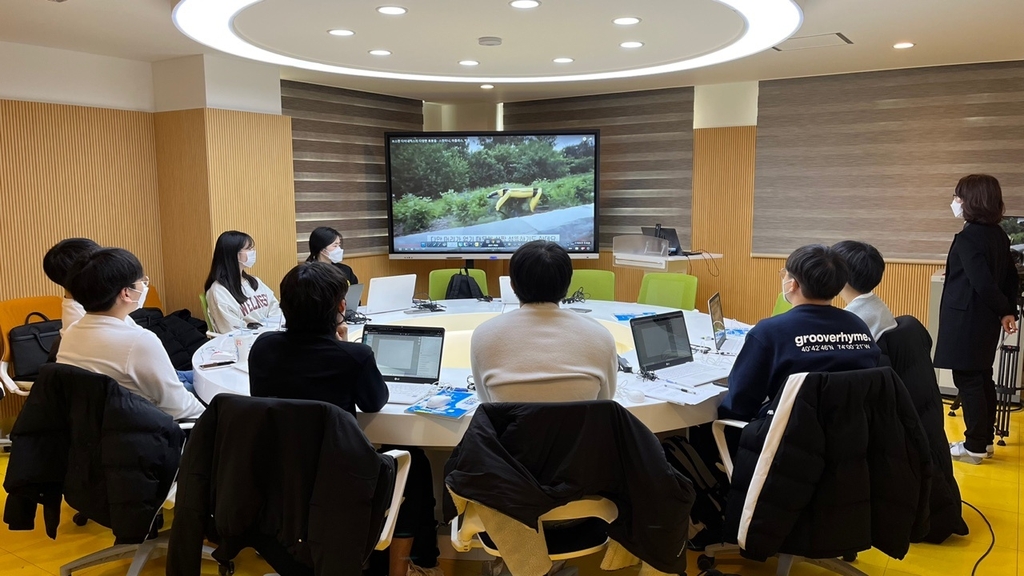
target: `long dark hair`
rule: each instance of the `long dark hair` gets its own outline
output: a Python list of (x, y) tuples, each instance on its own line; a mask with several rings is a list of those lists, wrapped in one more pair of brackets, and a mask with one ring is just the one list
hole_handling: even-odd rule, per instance
[(255, 243), (252, 237), (242, 232), (231, 230), (222, 233), (218, 238), (214, 251), (210, 271), (203, 288), (208, 291), (214, 282), (218, 282), (228, 290), (240, 305), (247, 300), (242, 291), (242, 280), (247, 281), (252, 289), (256, 290), (258, 286), (256, 278), (240, 270), (238, 255), (240, 251), (254, 247)]
[(332, 244), (335, 240), (343, 238), (340, 232), (330, 227), (318, 227), (310, 233), (309, 242), (310, 253), (305, 262), (310, 262), (317, 261), (320, 253), (328, 246)]
[(995, 177), (983, 174), (971, 174), (960, 179), (955, 189), (954, 195), (962, 200), (962, 204), (964, 219), (968, 222), (993, 225), (1000, 223), (1005, 211), (1005, 207), (999, 182)]

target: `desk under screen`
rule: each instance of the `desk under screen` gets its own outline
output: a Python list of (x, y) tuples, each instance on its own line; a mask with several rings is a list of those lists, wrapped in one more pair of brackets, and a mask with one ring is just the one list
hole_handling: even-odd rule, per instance
[[(371, 315), (371, 323), (444, 327), (446, 331), (442, 362), (442, 383), (463, 387), (470, 372), (469, 347), (473, 330), (483, 322), (500, 314), (514, 310), (518, 306), (467, 300), (443, 301), (447, 309), (444, 313), (410, 314), (399, 312)], [(405, 413), (407, 406), (388, 404), (378, 413), (357, 415), (360, 424), (370, 441), (377, 444), (392, 444), (428, 447), (452, 447), (458, 444), (470, 420), (470, 416), (455, 420)], [(721, 396), (697, 405), (681, 406), (649, 398), (637, 404), (621, 398), (616, 398), (654, 432), (664, 432), (709, 422), (716, 417)], [(568, 307), (591, 310), (585, 316), (593, 318), (607, 328), (614, 338), (619, 352), (636, 368), (637, 364), (628, 318), (620, 321), (616, 315), (623, 316), (667, 312), (667, 308), (620, 302), (589, 301)], [(195, 384), (198, 395), (206, 402), (219, 393), (248, 394), (248, 375), (231, 367), (208, 370), (196, 369)], [(712, 337), (710, 317), (702, 312), (686, 312), (687, 328), (692, 344), (708, 345)], [(193, 362), (196, 366), (208, 361), (213, 350), (231, 348), (231, 339), (225, 335), (210, 341), (195, 354)], [(619, 386), (640, 386), (635, 376), (619, 373)], [(362, 331), (361, 326), (351, 326), (349, 340), (359, 341)]]

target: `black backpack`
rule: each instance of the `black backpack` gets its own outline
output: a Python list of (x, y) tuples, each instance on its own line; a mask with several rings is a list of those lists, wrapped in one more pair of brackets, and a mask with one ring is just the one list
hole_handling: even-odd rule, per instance
[(446, 291), (445, 300), (460, 299), (486, 299), (476, 280), (470, 276), (468, 267), (460, 270), (450, 278)]
[(724, 542), (723, 529), (726, 499), (729, 491), (729, 483), (724, 473), (712, 464), (707, 464), (701, 457), (697, 450), (685, 437), (676, 435), (667, 438), (661, 443), (670, 464), (691, 481), (695, 492), (695, 500), (691, 510), (691, 524), (700, 529), (691, 539), (691, 548), (701, 550), (708, 544)]

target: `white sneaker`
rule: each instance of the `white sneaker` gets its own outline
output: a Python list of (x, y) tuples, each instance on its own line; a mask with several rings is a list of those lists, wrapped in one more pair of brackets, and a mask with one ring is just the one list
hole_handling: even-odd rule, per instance
[(986, 454), (984, 458), (989, 459), (993, 458), (994, 452), (994, 444), (990, 444), (986, 446)]
[(984, 458), (988, 457), (986, 453), (976, 453), (968, 451), (964, 446), (964, 442), (957, 442), (950, 445), (950, 451), (952, 459), (958, 461), (976, 465), (981, 463)]

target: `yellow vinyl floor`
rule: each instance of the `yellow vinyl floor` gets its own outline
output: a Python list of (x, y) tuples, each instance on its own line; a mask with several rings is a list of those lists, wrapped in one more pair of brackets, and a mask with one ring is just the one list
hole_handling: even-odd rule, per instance
[[(1024, 532), (1020, 528), (1023, 518), (1024, 485), (1021, 481), (1024, 461), (1021, 456), (1021, 446), (1024, 441), (1024, 413), (1014, 413), (1006, 448), (997, 446), (994, 458), (976, 466), (955, 462), (954, 467), (963, 498), (980, 509), (991, 523), (995, 532), (995, 546), (975, 574), (987, 576), (1024, 575)], [(71, 521), (72, 511), (65, 506), (56, 541), (50, 540), (43, 531), (41, 511), (34, 532), (11, 532), (5, 524), (0, 524), (0, 576), (34, 576), (57, 575), (62, 564), (110, 545), (113, 539), (109, 531), (91, 522), (84, 527), (75, 526)], [(970, 535), (965, 537), (954, 536), (941, 545), (918, 544), (913, 546), (904, 560), (891, 559), (874, 550), (862, 553), (855, 565), (872, 576), (942, 575), (947, 576), (969, 576), (976, 562), (990, 545), (991, 537), (988, 528), (978, 513), (965, 506), (964, 516), (970, 528)], [(724, 572), (745, 575), (771, 575), (775, 573), (774, 559), (764, 564), (723, 558), (717, 567)], [(236, 575), (241, 576), (260, 576), (272, 572), (269, 566), (250, 550), (246, 550), (236, 560)], [(620, 576), (637, 574), (636, 568), (607, 573), (599, 570), (600, 554), (570, 562), (579, 567), (582, 576), (603, 574)], [(480, 563), (464, 561), (445, 561), (442, 566), (448, 576), (474, 576), (480, 573)], [(123, 561), (78, 572), (84, 576), (112, 576), (125, 574), (129, 562)], [(946, 417), (946, 429), (951, 441), (962, 439), (963, 421), (958, 417)], [(830, 574), (816, 566), (802, 565), (792, 572), (796, 576)], [(150, 561), (144, 575), (164, 575), (164, 558)], [(694, 576), (700, 572), (696, 567), (696, 554), (691, 553), (688, 574)], [(217, 575), (217, 565), (204, 561), (203, 574)], [(0, 479), (6, 471), (7, 456), (0, 458)], [(0, 489), (0, 500), (7, 495)]]

